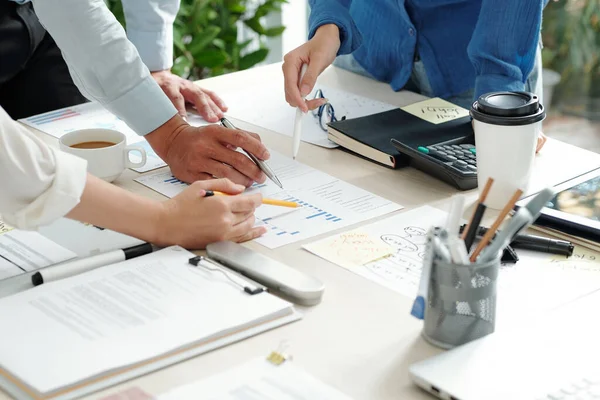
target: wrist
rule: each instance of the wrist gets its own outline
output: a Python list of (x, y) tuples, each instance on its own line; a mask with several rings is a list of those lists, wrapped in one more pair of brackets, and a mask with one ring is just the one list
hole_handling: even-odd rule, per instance
[(335, 51), (337, 52), (340, 46), (341, 41), (340, 40), (340, 32), (338, 26), (334, 24), (326, 24), (319, 27), (316, 31), (313, 38), (319, 41), (324, 41), (330, 43), (335, 47)]
[(170, 147), (176, 139), (179, 134), (189, 125), (180, 115), (176, 114), (170, 119), (162, 125), (153, 131), (144, 136), (159, 157), (166, 161)]

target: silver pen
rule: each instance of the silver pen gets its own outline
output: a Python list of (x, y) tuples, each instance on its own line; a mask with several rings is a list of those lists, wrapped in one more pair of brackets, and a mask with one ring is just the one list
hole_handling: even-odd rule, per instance
[[(265, 175), (281, 188), (284, 189), (280, 181), (277, 177), (273, 171), (265, 161), (260, 160), (252, 154), (242, 148), (242, 149), (251, 159), (265, 174)], [(238, 129), (229, 121), (224, 116), (221, 120), (221, 124), (225, 127), (231, 129)]]

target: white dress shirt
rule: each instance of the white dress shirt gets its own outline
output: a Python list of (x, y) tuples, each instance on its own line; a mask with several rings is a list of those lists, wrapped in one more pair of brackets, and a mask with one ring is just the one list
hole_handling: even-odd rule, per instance
[[(51, 35), (61, 50), (75, 83), (85, 97), (91, 100), (95, 100), (124, 121), (138, 134), (144, 135), (156, 129), (177, 114), (175, 107), (150, 75), (149, 71), (142, 61), (136, 48), (128, 39), (122, 27), (106, 6), (103, 0), (32, 0), (35, 11), (41, 23)], [(153, 6), (163, 9), (162, 4), (173, 4), (172, 0), (165, 1), (155, 0), (131, 0), (128, 10), (129, 15), (135, 14), (136, 10)], [(133, 29), (139, 29), (138, 39), (150, 36), (169, 35), (144, 30), (146, 26), (133, 17)], [(165, 8), (172, 13), (172, 6)], [(140, 3), (132, 7), (133, 3)]]
[(20, 124), (16, 122), (0, 107), (0, 214), (6, 223), (20, 229), (35, 229), (65, 215), (78, 204), (86, 182), (87, 162), (80, 158), (49, 147), (34, 136)]

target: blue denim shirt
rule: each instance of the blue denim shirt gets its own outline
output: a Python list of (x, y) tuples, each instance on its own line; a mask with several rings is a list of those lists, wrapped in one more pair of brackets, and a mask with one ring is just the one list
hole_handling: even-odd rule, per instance
[(410, 77), (415, 56), (419, 56), (424, 64), (434, 95), (445, 98), (473, 89), (475, 98), (484, 93), (501, 90), (524, 90), (524, 84), (534, 65), (537, 47), (539, 42), (543, 9), (549, 0), (309, 0), (311, 11), (309, 22), (309, 39), (324, 24), (336, 24), (340, 30), (341, 46), (337, 55), (353, 53), (356, 60), (372, 75), (379, 80), (390, 83), (394, 90), (402, 89)]

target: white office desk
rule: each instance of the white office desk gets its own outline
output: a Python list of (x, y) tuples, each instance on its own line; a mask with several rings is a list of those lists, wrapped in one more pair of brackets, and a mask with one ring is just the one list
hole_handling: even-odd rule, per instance
[[(285, 340), (296, 363), (318, 378), (358, 400), (393, 399), (427, 399), (431, 398), (410, 383), (407, 372), (409, 364), (436, 354), (439, 350), (427, 344), (420, 336), (422, 322), (408, 315), (413, 299), (405, 297), (325, 261), (301, 249), (302, 241), (272, 251), (253, 243), (250, 247), (321, 279), (327, 285), (323, 302), (317, 306), (303, 310), (304, 318), (298, 322), (277, 329), (90, 396), (95, 399), (135, 385), (153, 394), (220, 372), (258, 356), (265, 356)], [(412, 168), (391, 170), (361, 159), (339, 150), (329, 150), (301, 143), (299, 161), (401, 204), (408, 209), (428, 203), (445, 209), (448, 197), (457, 192), (453, 187)], [(600, 166), (600, 155), (550, 139), (536, 161), (533, 190), (538, 190), (549, 184), (555, 184)], [(386, 85), (331, 67), (320, 79), (321, 83), (401, 106), (423, 99), (414, 93), (395, 93)], [(281, 68), (278, 64), (202, 81), (201, 86), (217, 91), (243, 90), (248, 84), (273, 79), (281, 79)], [(259, 133), (268, 147), (284, 154), (291, 153), (291, 138), (234, 120), (239, 127)], [(158, 199), (163, 197), (131, 180), (138, 174), (127, 170), (115, 183), (132, 191)], [(475, 201), (478, 192), (469, 191), (470, 200)], [(261, 101), (260, 93), (256, 93), (256, 102)], [(42, 134), (51, 144), (56, 141)]]

